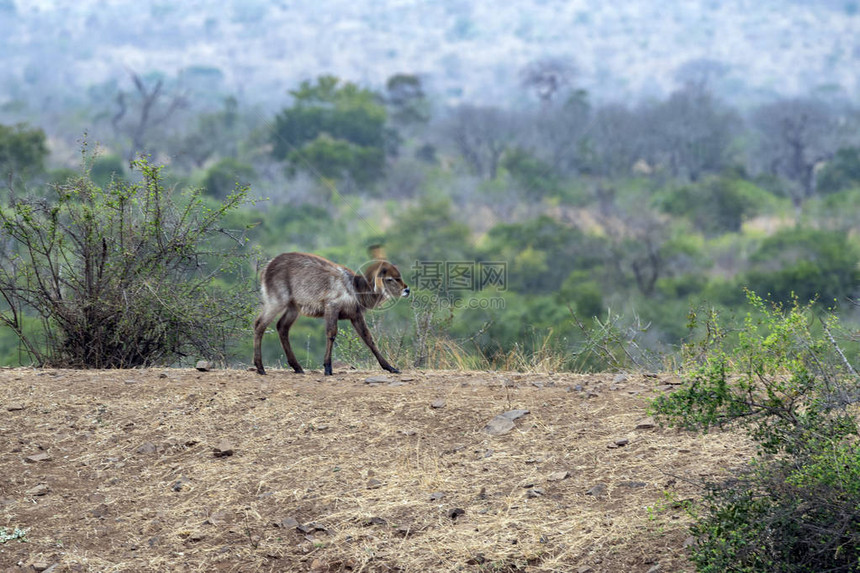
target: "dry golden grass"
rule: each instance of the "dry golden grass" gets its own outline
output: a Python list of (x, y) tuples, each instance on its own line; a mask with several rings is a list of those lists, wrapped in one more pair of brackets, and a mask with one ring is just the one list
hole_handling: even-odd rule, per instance
[[(390, 571), (413, 572), (438, 571), (647, 571), (659, 562), (661, 571), (691, 571), (683, 546), (689, 519), (676, 501), (695, 497), (698, 491), (688, 480), (724, 475), (749, 458), (748, 444), (736, 434), (717, 433), (699, 437), (667, 429), (636, 429), (649, 399), (665, 388), (661, 379), (633, 375), (616, 383), (614, 375), (522, 374), (500, 372), (414, 371), (388, 377), (395, 383), (368, 384), (364, 381), (383, 372), (338, 372), (332, 377), (276, 371), (265, 377), (243, 371), (148, 370), (84, 371), (9, 369), (0, 371), (0, 490), (1, 526), (28, 528), (27, 542), (0, 543), (0, 569), (59, 564), (55, 571)], [(492, 417), (513, 408), (530, 410), (509, 434), (493, 437), (482, 429)], [(27, 456), (50, 453), (50, 461), (26, 462)], [(234, 455), (217, 457), (213, 450), (230, 446)], [(50, 492), (36, 497), (31, 491), (45, 483)], [(605, 488), (599, 496), (587, 493), (598, 484)], [(554, 473), (567, 471), (568, 478), (552, 481)], [(610, 448), (624, 438), (629, 444)]]

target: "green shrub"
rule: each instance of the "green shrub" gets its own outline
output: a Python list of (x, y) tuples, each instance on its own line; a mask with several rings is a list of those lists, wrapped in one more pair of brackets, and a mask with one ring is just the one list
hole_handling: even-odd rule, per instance
[[(253, 299), (250, 288), (228, 287), (222, 279), (228, 270), (241, 271), (242, 232), (222, 229), (222, 219), (244, 202), (246, 190), (241, 188), (216, 205), (205, 202), (197, 189), (177, 196), (163, 186), (159, 168), (142, 159), (132, 164), (143, 176), (137, 184), (115, 179), (102, 189), (87, 175), (51, 187), (48, 198), (15, 199), (0, 211), (0, 232), (5, 246), (0, 267), (0, 321), (14, 331), (33, 361), (41, 365), (106, 368), (143, 366), (173, 362), (188, 354), (223, 359), (231, 336), (248, 323)], [(40, 328), (28, 330), (31, 317), (39, 317)]]
[(743, 277), (747, 287), (756, 292), (766, 293), (774, 299), (787, 304), (795, 295), (802, 300), (818, 299), (828, 306), (851, 295), (856, 295), (860, 286), (860, 269), (857, 264), (860, 254), (860, 250), (845, 232), (798, 228), (780, 231), (764, 240), (759, 249), (750, 258), (753, 268)]
[(724, 482), (709, 484), (691, 532), (698, 542), (692, 548), (692, 559), (699, 571), (713, 573), (725, 571), (804, 572), (860, 570), (860, 444), (858, 440), (857, 407), (860, 379), (831, 334), (839, 326), (831, 316), (816, 329), (810, 306), (801, 306), (795, 301), (789, 305), (769, 307), (751, 292), (748, 296), (754, 310), (737, 333), (733, 348), (727, 348), (729, 337), (713, 311), (698, 325), (699, 316), (692, 314), (693, 323), (707, 335), (687, 348), (686, 384), (678, 391), (658, 398), (652, 405), (654, 413), (671, 425), (707, 432), (711, 427), (741, 426), (759, 446), (757, 455), (747, 470)]

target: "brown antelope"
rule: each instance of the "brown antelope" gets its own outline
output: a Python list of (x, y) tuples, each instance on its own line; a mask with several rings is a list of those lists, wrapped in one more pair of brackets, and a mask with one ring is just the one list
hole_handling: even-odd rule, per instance
[(259, 374), (265, 374), (261, 352), (262, 338), (268, 326), (278, 315), (283, 314), (277, 323), (277, 330), (289, 364), (297, 374), (304, 371), (292, 350), (288, 334), (291, 326), (300, 314), (325, 319), (327, 341), (324, 362), (324, 375), (332, 375), (331, 355), (338, 328), (338, 320), (349, 319), (359, 335), (374, 355), (383, 369), (393, 373), (400, 373), (380, 353), (373, 340), (364, 318), (365, 310), (375, 308), (386, 299), (409, 296), (410, 291), (396, 266), (384, 260), (377, 260), (369, 264), (361, 274), (314, 254), (292, 252), (281, 254), (268, 263), (261, 275), (262, 312), (254, 323), (254, 364)]

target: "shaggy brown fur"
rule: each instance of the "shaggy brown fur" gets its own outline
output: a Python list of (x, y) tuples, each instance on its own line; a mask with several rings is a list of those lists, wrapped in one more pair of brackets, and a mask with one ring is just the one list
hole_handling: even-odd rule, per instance
[(336, 337), (338, 320), (350, 319), (357, 332), (385, 370), (395, 373), (400, 372), (385, 360), (377, 348), (364, 319), (364, 310), (375, 308), (386, 298), (409, 296), (409, 290), (396, 266), (384, 260), (374, 261), (360, 274), (317, 255), (293, 252), (278, 255), (264, 268), (261, 279), (262, 311), (254, 324), (254, 364), (259, 374), (265, 374), (261, 352), (261, 342), (266, 329), (276, 316), (283, 314), (277, 323), (277, 330), (289, 364), (298, 373), (304, 372), (289, 343), (289, 329), (300, 314), (325, 319), (327, 340), (324, 361), (325, 375), (332, 375), (331, 359), (332, 347)]

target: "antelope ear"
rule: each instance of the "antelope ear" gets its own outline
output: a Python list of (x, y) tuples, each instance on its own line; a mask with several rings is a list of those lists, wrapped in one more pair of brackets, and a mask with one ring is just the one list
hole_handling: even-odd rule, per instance
[(384, 285), (383, 280), (381, 275), (384, 274), (384, 269), (378, 269), (373, 275), (373, 288), (374, 292), (379, 293), (384, 293)]

